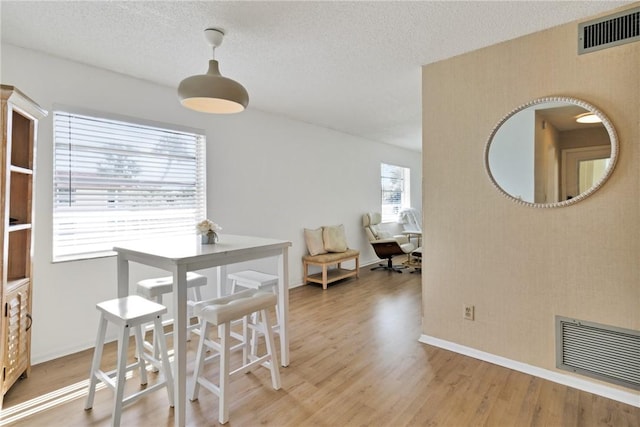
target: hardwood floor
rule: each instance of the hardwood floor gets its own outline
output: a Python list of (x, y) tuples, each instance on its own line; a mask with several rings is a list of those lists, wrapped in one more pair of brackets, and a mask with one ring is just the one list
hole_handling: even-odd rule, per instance
[[(282, 389), (278, 391), (271, 389), (269, 372), (263, 368), (232, 381), (229, 426), (581, 426), (640, 426), (640, 409), (441, 349), (419, 343), (421, 311), (420, 274), (373, 271), (363, 266), (360, 279), (352, 279), (330, 285), (326, 292), (314, 284), (293, 289), (290, 294), (291, 366), (281, 369)], [(5, 396), (0, 425), (41, 426), (109, 426), (112, 406), (112, 393), (104, 388), (97, 392), (93, 410), (83, 411), (92, 349), (56, 360), (34, 366), (30, 377), (17, 383)], [(122, 426), (173, 426), (173, 419), (165, 391), (161, 390), (143, 398), (125, 409), (122, 418)], [(189, 426), (218, 426), (217, 397), (202, 389), (199, 401), (187, 403), (187, 421)], [(107, 346), (104, 353), (113, 362), (115, 347)], [(135, 377), (127, 382), (132, 390), (138, 387)], [(194, 356), (194, 340), (189, 343), (191, 360)], [(215, 376), (215, 366), (209, 372)]]

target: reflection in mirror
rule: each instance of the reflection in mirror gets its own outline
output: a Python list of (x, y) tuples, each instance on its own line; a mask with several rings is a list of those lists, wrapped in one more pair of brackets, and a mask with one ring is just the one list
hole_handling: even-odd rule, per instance
[(599, 179), (603, 176), (608, 166), (610, 159), (610, 157), (599, 159), (579, 161), (578, 177), (579, 179), (578, 192), (583, 193), (596, 184)]
[(539, 207), (563, 206), (577, 202), (597, 190), (612, 172), (617, 156), (617, 141), (614, 129), (606, 116), (590, 104), (573, 98), (560, 97), (537, 99), (516, 109), (502, 119), (491, 133), (485, 151), (485, 166), (494, 185), (507, 196), (523, 204)]

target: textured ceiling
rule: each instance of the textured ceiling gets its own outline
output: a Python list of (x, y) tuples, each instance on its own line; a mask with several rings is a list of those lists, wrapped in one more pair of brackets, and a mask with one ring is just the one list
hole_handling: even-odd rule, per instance
[(421, 150), (421, 66), (473, 50), (631, 3), (627, 1), (507, 1), (503, 2), (423, 1), (292, 2), (150, 1), (40, 1), (2, 1), (0, 5), (2, 42), (39, 51), (173, 87), (187, 76), (205, 73), (211, 52), (203, 37), (203, 30), (214, 25), (227, 32), (223, 45), (215, 51), (222, 74), (238, 81), (246, 87), (250, 96), (249, 108), (270, 112), (370, 139), (416, 150)]

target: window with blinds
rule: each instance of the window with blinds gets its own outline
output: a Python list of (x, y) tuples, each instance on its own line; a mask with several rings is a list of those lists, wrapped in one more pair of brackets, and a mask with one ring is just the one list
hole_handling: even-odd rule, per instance
[(381, 163), (381, 214), (383, 222), (394, 222), (398, 221), (398, 215), (401, 210), (410, 207), (410, 169), (389, 164)]
[(123, 242), (147, 238), (195, 233), (195, 224), (206, 217), (205, 176), (205, 137), (201, 132), (179, 130), (152, 125), (55, 110), (54, 116), (53, 262), (113, 255), (112, 246)]

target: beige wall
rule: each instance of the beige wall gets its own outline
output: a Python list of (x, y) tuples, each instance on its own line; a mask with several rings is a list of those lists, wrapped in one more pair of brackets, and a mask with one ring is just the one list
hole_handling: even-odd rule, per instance
[[(555, 370), (554, 316), (558, 315), (640, 330), (640, 78), (640, 42), (577, 56), (577, 23), (572, 23), (423, 67), (423, 210), (424, 214), (423, 297), (423, 334), (550, 370)], [(613, 174), (601, 189), (583, 201), (565, 208), (541, 209), (522, 206), (504, 197), (491, 185), (483, 166), (483, 149), (493, 126), (508, 112), (527, 101), (544, 96), (571, 96), (589, 102), (604, 112), (616, 128), (620, 143), (620, 156)], [(462, 320), (463, 303), (475, 305), (475, 321)]]
[(561, 133), (560, 144), (560, 149), (581, 148), (589, 146), (601, 146), (609, 144), (609, 136), (604, 127), (595, 127), (597, 128), (589, 127), (591, 128), (577, 130), (565, 131)]

